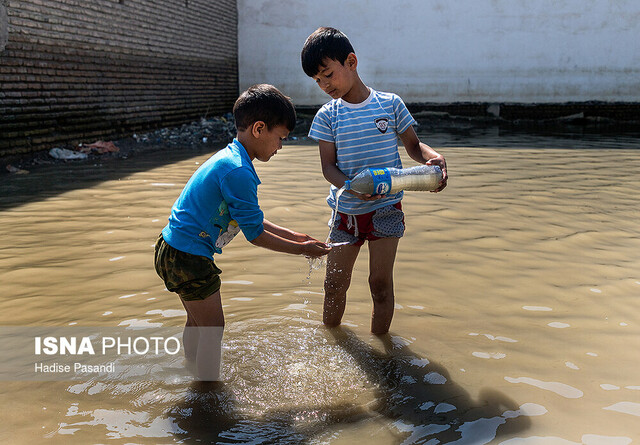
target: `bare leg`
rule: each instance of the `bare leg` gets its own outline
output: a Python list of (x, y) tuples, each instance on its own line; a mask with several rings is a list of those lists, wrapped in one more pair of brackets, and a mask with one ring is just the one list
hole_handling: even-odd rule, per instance
[(185, 357), (188, 362), (195, 362), (197, 353), (198, 337), (199, 337), (196, 323), (189, 311), (189, 309), (183, 300), (181, 301), (187, 312), (187, 319), (183, 333), (183, 343), (185, 351)]
[(373, 306), (371, 326), (371, 332), (375, 334), (384, 334), (388, 332), (392, 319), (394, 311), (393, 269), (396, 255), (399, 238), (384, 238), (369, 242), (370, 264), (369, 285), (373, 302)]
[(325, 279), (324, 285), (325, 293), (323, 315), (323, 321), (326, 326), (338, 326), (341, 322), (345, 310), (346, 302), (346, 293), (349, 287), (351, 279), (353, 267), (360, 249), (359, 246), (346, 245), (332, 249), (328, 254)]
[(222, 309), (220, 290), (203, 300), (183, 301), (188, 316), (185, 331), (190, 331), (183, 340), (185, 344), (185, 354), (187, 358), (195, 351), (196, 376), (201, 381), (217, 381), (220, 377), (221, 353), (221, 345), (224, 326), (224, 317)]

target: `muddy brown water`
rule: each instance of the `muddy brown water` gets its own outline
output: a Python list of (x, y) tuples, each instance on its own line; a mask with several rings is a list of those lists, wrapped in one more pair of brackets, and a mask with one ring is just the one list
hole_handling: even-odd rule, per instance
[[(321, 326), (323, 269), (310, 272), (306, 259), (254, 248), (240, 234), (216, 261), (223, 270), (222, 292), (227, 322), (224, 341), (223, 384), (207, 392), (191, 381), (0, 381), (1, 442), (6, 443), (323, 443), (608, 444), (619, 445), (640, 442), (640, 146), (638, 139), (595, 139), (580, 148), (565, 140), (532, 137), (530, 142), (516, 146), (495, 137), (496, 146), (439, 147), (448, 160), (450, 183), (443, 193), (408, 192), (404, 198), (408, 233), (401, 239), (395, 270), (396, 310), (389, 337), (378, 338), (368, 334), (371, 306), (367, 285), (367, 251), (363, 249), (356, 265), (342, 329), (328, 330)], [(0, 221), (4, 241), (0, 247), (0, 324), (7, 326), (182, 326), (186, 317), (176, 296), (166, 291), (152, 268), (153, 243), (184, 183), (210, 152), (172, 158), (164, 151), (121, 162), (45, 167), (24, 176), (3, 176)], [(328, 187), (320, 172), (316, 146), (306, 143), (289, 143), (268, 163), (257, 162), (260, 204), (269, 220), (324, 240), (330, 211), (324, 200)]]

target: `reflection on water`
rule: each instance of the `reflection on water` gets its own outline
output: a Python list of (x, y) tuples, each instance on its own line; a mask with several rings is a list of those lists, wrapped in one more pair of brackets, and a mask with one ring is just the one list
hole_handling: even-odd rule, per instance
[[(209, 386), (184, 380), (139, 382), (89, 380), (85, 382), (0, 382), (0, 409), (8, 429), (0, 430), (2, 443), (104, 443), (214, 443), (529, 444), (627, 444), (640, 438), (640, 302), (640, 202), (640, 144), (637, 139), (519, 137), (520, 147), (488, 148), (492, 135), (484, 133), (468, 141), (431, 142), (447, 157), (451, 180), (443, 193), (407, 193), (404, 200), (408, 231), (400, 243), (395, 272), (397, 306), (390, 335), (379, 338), (368, 334), (371, 305), (367, 282), (367, 249), (357, 261), (343, 326), (329, 331), (321, 325), (323, 270), (309, 270), (307, 259), (259, 250), (239, 236), (220, 257), (223, 302), (227, 319), (224, 341), (223, 384)], [(190, 155), (159, 153), (105, 165), (74, 165), (42, 168), (24, 176), (4, 176), (0, 185), (0, 225), (5, 241), (0, 248), (0, 324), (21, 326), (181, 326), (186, 318), (177, 297), (166, 291), (152, 268), (152, 245), (185, 181), (210, 154), (194, 152)], [(328, 187), (320, 172), (317, 150), (313, 145), (287, 145), (269, 164), (255, 163), (263, 184), (259, 188), (261, 206), (270, 221), (325, 239), (330, 210), (324, 201)], [(494, 137), (494, 147), (505, 142)]]

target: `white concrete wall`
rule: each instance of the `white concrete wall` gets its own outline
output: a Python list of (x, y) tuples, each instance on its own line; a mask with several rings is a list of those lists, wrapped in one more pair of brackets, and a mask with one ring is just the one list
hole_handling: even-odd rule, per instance
[(640, 0), (363, 0), (359, 1), (339, 0), (306, 1), (300, 0), (238, 0), (239, 16), (239, 72), (241, 90), (254, 83), (273, 83), (300, 105), (319, 105), (330, 99), (301, 70), (300, 51), (307, 36), (319, 26), (333, 26), (345, 32), (352, 42), (359, 60), (359, 73), (366, 84), (380, 90), (396, 92), (407, 102), (517, 102), (528, 103), (582, 101), (640, 101)]

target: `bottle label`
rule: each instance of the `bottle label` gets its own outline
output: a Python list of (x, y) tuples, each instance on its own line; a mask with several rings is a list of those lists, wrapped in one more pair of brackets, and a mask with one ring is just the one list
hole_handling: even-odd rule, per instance
[(375, 194), (385, 194), (389, 192), (391, 188), (391, 177), (390, 172), (386, 167), (381, 169), (370, 169), (371, 175), (373, 179), (374, 191)]

